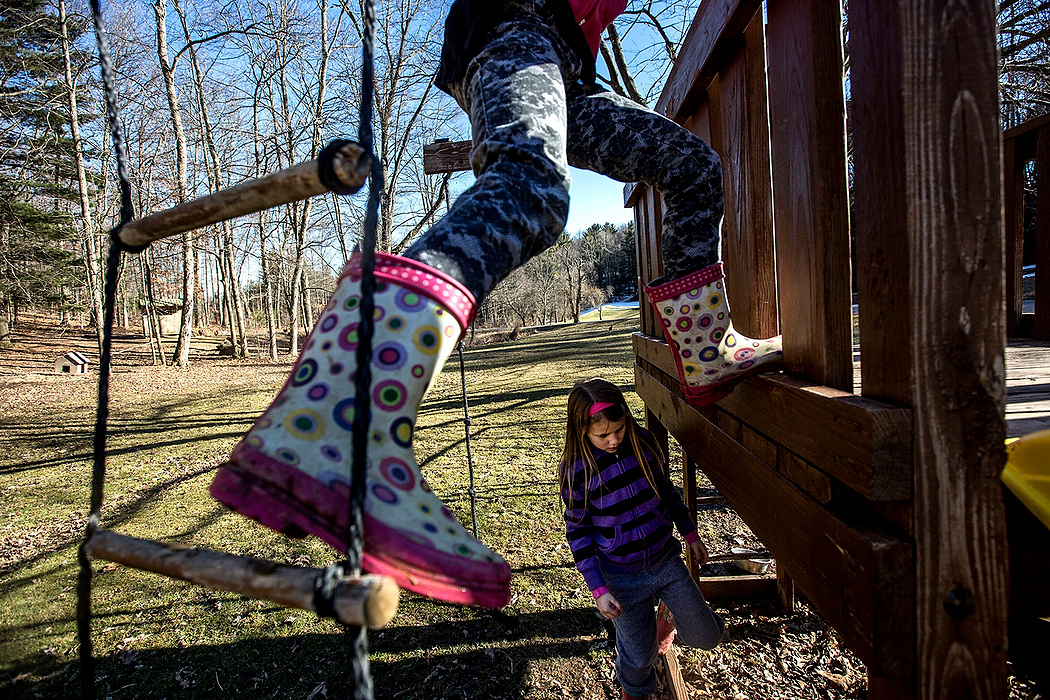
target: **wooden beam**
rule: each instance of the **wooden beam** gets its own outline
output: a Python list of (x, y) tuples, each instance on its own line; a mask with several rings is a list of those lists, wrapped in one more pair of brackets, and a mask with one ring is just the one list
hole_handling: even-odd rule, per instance
[[(324, 570), (282, 565), (265, 560), (191, 548), (176, 548), (160, 543), (102, 530), (95, 533), (86, 545), (87, 554), (92, 558), (105, 560), (220, 590), (232, 591), (245, 596), (270, 601), (283, 606), (316, 612), (314, 585)], [(398, 585), (390, 577), (369, 575), (356, 579), (344, 578), (336, 586), (333, 599), (334, 610), (338, 620), (344, 624), (380, 628), (389, 623), (397, 611), (399, 596)]]
[(654, 110), (682, 124), (707, 88), (713, 76), (718, 72), (720, 55), (728, 45), (735, 43), (744, 28), (761, 9), (761, 0), (707, 0), (701, 4), (691, 24), (681, 49)]
[(706, 600), (710, 603), (716, 605), (721, 604), (753, 602), (769, 600), (775, 598), (777, 590), (775, 577), (751, 575), (707, 576), (701, 575), (698, 580), (698, 584)]
[[(118, 231), (121, 242), (133, 247), (144, 246), (156, 240), (292, 202), (323, 194), (329, 191), (320, 178), (320, 160), (313, 160), (258, 179), (248, 181), (215, 193), (127, 223)], [(371, 158), (357, 143), (349, 143), (335, 153), (332, 165), (334, 174), (344, 186), (355, 190), (361, 187), (369, 174)]]
[[(740, 383), (730, 395), (717, 404), (720, 408), (866, 497), (875, 500), (899, 500), (911, 497), (911, 411), (785, 375), (765, 374), (751, 377)], [(634, 348), (636, 355), (658, 367), (672, 377), (677, 376), (670, 349), (664, 341), (640, 334), (634, 334)]]
[(711, 145), (721, 158), (723, 169), (725, 211), (721, 242), (726, 278), (726, 292), (735, 328), (752, 338), (768, 338), (779, 334), (776, 258), (775, 252), (768, 107), (765, 73), (766, 63), (763, 14), (758, 11), (744, 30), (743, 39), (709, 89)]
[(902, 68), (897, 94), (901, 100), (905, 140), (895, 167), (907, 174), (905, 230), (909, 283), (911, 364), (915, 467), (914, 509), (917, 694), (920, 699), (992, 700), (1007, 696), (1007, 573), (1006, 530), (999, 476), (1005, 463), (1004, 286), (996, 6), (990, 3), (974, 3), (965, 10), (934, 0), (884, 0), (900, 17)]
[[(797, 585), (867, 665), (882, 672), (903, 675), (910, 673), (915, 657), (911, 646), (900, 642), (915, 635), (913, 620), (914, 564), (910, 545), (897, 539), (851, 525), (831, 513), (740, 446), (638, 365), (635, 369), (636, 391), (653, 411), (773, 555), (791, 572)], [(776, 592), (776, 579), (771, 577), (772, 591)]]
[(785, 448), (778, 451), (777, 471), (781, 473), (815, 500), (823, 504), (830, 503), (835, 495), (835, 486), (828, 476), (796, 455)]
[(449, 172), (467, 171), (472, 170), (469, 157), (472, 144), (470, 140), (454, 142), (445, 140), (424, 145), (423, 152), (424, 174), (438, 174)]
[(666, 684), (671, 700), (689, 700), (689, 693), (682, 675), (680, 665), (678, 661), (675, 645), (672, 643), (665, 654), (661, 657), (663, 662)]
[(850, 391), (853, 382), (849, 205), (847, 176), (841, 4), (819, 0), (778, 0), (767, 4), (768, 24), (766, 30), (768, 58), (769, 111), (774, 195), (774, 217), (779, 276), (780, 318), (784, 347), (784, 361), (790, 372), (824, 386)]
[(1003, 137), (1004, 141), (1020, 139), (1030, 136), (1033, 132), (1046, 125), (1050, 125), (1050, 114), (1044, 114), (1015, 127), (1010, 128), (1004, 132)]

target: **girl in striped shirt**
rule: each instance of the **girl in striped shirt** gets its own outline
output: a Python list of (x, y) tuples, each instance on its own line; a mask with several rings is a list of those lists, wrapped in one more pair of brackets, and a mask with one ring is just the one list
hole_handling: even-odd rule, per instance
[[(660, 650), (654, 606), (659, 598), (673, 614), (679, 640), (690, 646), (710, 649), (716, 647), (725, 629), (722, 620), (709, 607), (681, 558), (681, 544), (674, 534), (675, 526), (703, 565), (709, 554), (685, 505), (667, 476), (665, 458), (653, 435), (635, 422), (618, 387), (603, 379), (597, 378), (577, 383), (569, 395), (565, 447), (558, 468), (565, 511), (566, 535), (576, 564), (593, 595), (600, 614), (615, 624), (617, 652), (616, 671), (625, 698), (643, 698), (656, 691), (654, 664)], [(668, 625), (659, 638), (668, 637), (674, 628)]]

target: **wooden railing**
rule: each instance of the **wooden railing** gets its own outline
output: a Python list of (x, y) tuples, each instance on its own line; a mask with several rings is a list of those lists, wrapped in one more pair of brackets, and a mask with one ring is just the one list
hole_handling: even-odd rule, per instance
[[(1006, 131), (1003, 136), (1004, 222), (1006, 245), (1006, 289), (1007, 335), (1011, 337), (1027, 337), (1050, 339), (1050, 115), (1045, 115)], [(1024, 200), (1025, 168), (1034, 160), (1037, 173), (1034, 246), (1036, 253), (1034, 276), (1035, 286), (1035, 313), (1024, 313), (1022, 288), (1024, 271), (1023, 253), (1025, 246), (1026, 216)]]
[[(758, 0), (704, 0), (657, 105), (658, 110), (711, 143), (722, 159), (725, 181), (724, 262), (733, 323), (751, 337), (783, 334), (786, 372), (750, 378), (716, 405), (697, 410), (684, 402), (660, 324), (642, 298), (641, 331), (635, 338), (636, 387), (655, 433), (670, 433), (683, 446), (687, 501), (700, 468), (776, 558), (782, 600), (791, 603), (796, 585), (868, 666), (870, 698), (1006, 698), (1006, 588), (1005, 529), (998, 475), (1003, 463), (1003, 281), (994, 6), (852, 1), (849, 8), (853, 223), (848, 178), (841, 4), (791, 0)], [(625, 189), (625, 203), (635, 209), (639, 274), (643, 284), (662, 275), (661, 197), (641, 184)], [(859, 371), (856, 366), (851, 307), (854, 276), (859, 307)]]

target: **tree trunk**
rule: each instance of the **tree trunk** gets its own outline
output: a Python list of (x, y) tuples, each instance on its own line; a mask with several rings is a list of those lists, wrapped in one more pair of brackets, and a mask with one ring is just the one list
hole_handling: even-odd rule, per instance
[(83, 154), (83, 144), (80, 132), (76, 90), (72, 74), (65, 4), (65, 0), (58, 0), (60, 30), (62, 39), (66, 86), (70, 112), (70, 129), (74, 147), (83, 227), (86, 269), (94, 327), (100, 356), (102, 352), (103, 334), (103, 304), (97, 252), (95, 242), (95, 228), (89, 200), (89, 193)]
[(159, 356), (160, 365), (166, 365), (167, 361), (162, 342), (162, 334), (153, 291), (149, 258), (152, 254), (152, 249), (147, 249), (140, 257), (140, 262), (145, 292), (145, 302), (148, 328), (150, 333), (151, 351), (156, 343), (156, 353), (154, 359), (155, 364)]
[[(227, 220), (221, 223), (221, 237), (222, 245), (218, 255), (225, 260), (228, 284), (227, 288), (230, 329), (230, 337), (236, 358), (248, 356), (245, 324), (244, 301), (237, 280), (234, 245), (231, 225)], [(213, 193), (223, 188), (222, 168), (211, 124), (204, 87), (204, 76), (199, 63), (186, 18), (178, 0), (173, 0), (173, 5), (179, 17), (188, 45), (188, 49), (198, 96), (198, 103), (207, 150), (211, 160), (211, 167), (208, 171), (210, 185)]]
[(339, 201), (340, 195), (333, 192), (332, 195), (334, 214), (336, 222), (337, 236), (344, 265), (349, 259), (349, 254), (346, 242), (341, 209)]
[(313, 326), (315, 322), (312, 299), (312, 294), (309, 282), (309, 274), (304, 274), (302, 282), (303, 315), (304, 321), (304, 327), (309, 331)]
[[(179, 100), (175, 89), (174, 67), (168, 60), (166, 29), (166, 0), (157, 0), (153, 6), (157, 23), (157, 51), (175, 137), (177, 162), (176, 179), (176, 202), (180, 204), (188, 200), (186, 141), (181, 118)], [(181, 235), (183, 269), (182, 292), (182, 314), (179, 336), (172, 364), (184, 367), (189, 366), (189, 353), (193, 332), (194, 301), (196, 288), (194, 258), (193, 232), (187, 231)]]
[(266, 246), (266, 212), (260, 212), (260, 241), (262, 281), (264, 294), (265, 312), (267, 321), (269, 356), (271, 360), (277, 360), (278, 356), (277, 333), (277, 325), (274, 310), (274, 298)]
[[(275, 305), (267, 247), (267, 232), (268, 212), (264, 210), (259, 213), (260, 262), (263, 292), (263, 299), (268, 335), (268, 347), (270, 359), (276, 361), (278, 357), (277, 333), (278, 329), (278, 318), (275, 314)], [(256, 178), (262, 175), (263, 164), (259, 138), (259, 90), (261, 83), (257, 81), (257, 88), (253, 96), (252, 111), (252, 120), (254, 139), (255, 172)]]
[(291, 313), (290, 344), (289, 352), (292, 357), (297, 357), (299, 353), (299, 331), (301, 304), (301, 283), (303, 272), (303, 260), (301, 256), (297, 256), (295, 263), (291, 285), (290, 306)]

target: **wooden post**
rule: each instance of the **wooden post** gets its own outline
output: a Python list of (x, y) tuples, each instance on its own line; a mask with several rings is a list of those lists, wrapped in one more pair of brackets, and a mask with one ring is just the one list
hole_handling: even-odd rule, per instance
[[(89, 556), (222, 590), (232, 591), (250, 597), (271, 601), (282, 606), (317, 612), (314, 589), (322, 570), (287, 566), (260, 559), (191, 548), (179, 549), (164, 544), (101, 530), (94, 534), (85, 547)], [(333, 606), (337, 619), (344, 624), (380, 628), (388, 624), (398, 609), (399, 589), (394, 580), (383, 576), (364, 576), (359, 579), (343, 579), (337, 584), (333, 597)]]
[(1017, 337), (1022, 335), (1023, 293), (1024, 206), (1024, 177), (1025, 161), (1018, 151), (1016, 138), (1004, 139), (1003, 148), (1004, 207), (1006, 305), (1006, 337)]
[(911, 366), (915, 464), (916, 694), (919, 698), (993, 699), (1006, 698), (1007, 577), (1005, 524), (999, 475), (1004, 465), (1005, 342), (1001, 181), (995, 5), (988, 3), (946, 4), (939, 0), (896, 1), (902, 46), (900, 92), (902, 96), (904, 145), (897, 167), (908, 176), (904, 201), (909, 274)]
[[(696, 473), (697, 465), (683, 449), (682, 463), (683, 473), (683, 491), (685, 504), (689, 512), (696, 522), (702, 533), (702, 527), (697, 510)], [(686, 564), (691, 576), (695, 580), (699, 580), (699, 567), (691, 548), (686, 547)], [(710, 547), (712, 543), (707, 540), (700, 534), (706, 546)]]
[(667, 457), (669, 449), (669, 441), (668, 432), (666, 428), (660, 421), (656, 414), (647, 408), (645, 409), (645, 426), (653, 435), (657, 443), (663, 451), (664, 455)]
[(640, 328), (643, 333), (663, 337), (661, 321), (653, 311), (644, 290), (645, 286), (663, 274), (662, 252), (661, 248), (662, 234), (662, 199), (656, 188), (639, 185), (634, 189), (635, 202), (636, 254), (639, 276)]
[(778, 560), (776, 573), (777, 575), (777, 589), (779, 601), (782, 607), (786, 612), (790, 613), (794, 611), (796, 606), (796, 593), (794, 583), (790, 576)]
[[(860, 343), (862, 355), (862, 391), (865, 396), (909, 406), (912, 400), (911, 361), (911, 304), (908, 297), (909, 267), (903, 262), (910, 254), (910, 239), (905, 235), (907, 174), (900, 162), (905, 146), (903, 104), (900, 83), (904, 54), (897, 3), (860, 0), (850, 7), (851, 85), (853, 89), (852, 125), (854, 153), (855, 224)], [(911, 455), (909, 450), (906, 477), (911, 482)]]
[(681, 671), (677, 656), (677, 652), (673, 644), (672, 644), (662, 658), (665, 672), (665, 678), (668, 691), (672, 700), (689, 700), (689, 694), (683, 677)]
[(744, 40), (735, 57), (714, 80), (709, 90), (711, 125), (711, 144), (721, 157), (724, 175), (725, 213), (722, 230), (722, 249), (726, 275), (726, 288), (734, 325), (742, 332), (756, 338), (772, 337), (779, 334), (773, 218), (773, 193), (771, 177), (765, 43), (763, 14), (757, 11), (744, 31)]
[(1036, 143), (1036, 157), (1038, 178), (1036, 199), (1036, 246), (1035, 295), (1035, 316), (1032, 337), (1050, 340), (1050, 123), (1039, 128)]

